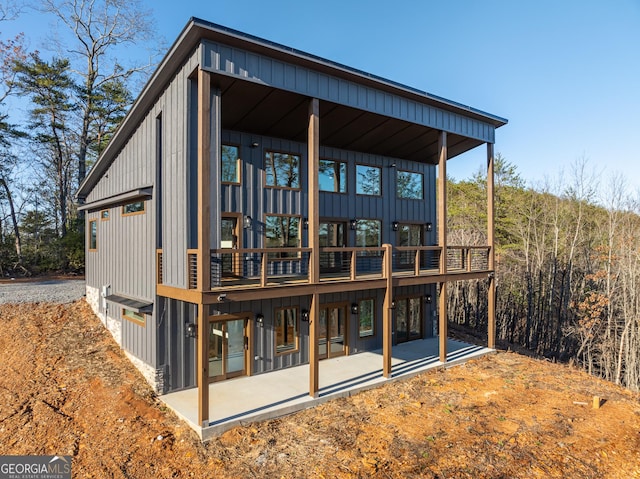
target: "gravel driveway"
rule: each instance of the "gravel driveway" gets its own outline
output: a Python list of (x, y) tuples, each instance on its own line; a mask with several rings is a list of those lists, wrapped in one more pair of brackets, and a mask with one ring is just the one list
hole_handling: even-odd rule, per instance
[(70, 303), (83, 297), (85, 293), (85, 280), (44, 280), (42, 281), (6, 283), (0, 283), (0, 304), (11, 303)]

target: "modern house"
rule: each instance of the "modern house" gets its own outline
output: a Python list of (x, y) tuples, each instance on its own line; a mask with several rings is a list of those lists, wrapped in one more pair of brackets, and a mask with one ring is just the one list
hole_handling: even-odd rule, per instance
[[(508, 123), (505, 119), (306, 53), (195, 18), (189, 21), (77, 192), (87, 222), (86, 298), (126, 353), (160, 394), (198, 387), (199, 424), (207, 425), (210, 382), (309, 364), (309, 395), (318, 394), (319, 360), (382, 348), (384, 376), (390, 375), (392, 348), (399, 343), (439, 335), (440, 359), (446, 361), (447, 313), (446, 290), (450, 281), (481, 279), (488, 281), (489, 348), (494, 342), (493, 151), (496, 129)], [(446, 161), (484, 144), (487, 160), (487, 245), (447, 245)]]

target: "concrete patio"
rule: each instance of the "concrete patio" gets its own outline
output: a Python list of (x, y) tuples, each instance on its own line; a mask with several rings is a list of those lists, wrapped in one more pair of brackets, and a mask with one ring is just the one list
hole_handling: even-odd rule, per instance
[(247, 376), (209, 384), (209, 426), (203, 428), (198, 425), (198, 405), (197, 388), (190, 389), (164, 395), (160, 399), (195, 430), (204, 441), (236, 426), (286, 415), (340, 397), (346, 397), (367, 389), (373, 388), (395, 380), (408, 378), (433, 368), (453, 366), (495, 351), (494, 350), (449, 339), (447, 343), (447, 360), (445, 364), (439, 361), (438, 337), (395, 345), (392, 350), (392, 377), (387, 379), (382, 376), (382, 350), (367, 352), (320, 361), (320, 373), (320, 390), (317, 398), (309, 397), (309, 365), (304, 365), (253, 376)]

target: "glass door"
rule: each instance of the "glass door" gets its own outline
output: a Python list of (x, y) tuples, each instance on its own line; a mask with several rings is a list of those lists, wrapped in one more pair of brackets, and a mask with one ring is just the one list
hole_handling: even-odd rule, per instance
[[(341, 247), (346, 246), (346, 223), (340, 222), (321, 222), (319, 225), (319, 245), (321, 248), (326, 247)], [(320, 272), (339, 272), (342, 267), (344, 253), (340, 252), (326, 252), (320, 254)]]
[(396, 301), (396, 306), (395, 310), (396, 318), (396, 342), (400, 343), (422, 338), (422, 297), (415, 297), (413, 298), (403, 298)]
[[(229, 216), (227, 217), (222, 217), (221, 224), (221, 249), (239, 249), (239, 237), (237, 229), (238, 227), (238, 218)], [(222, 276), (238, 276), (241, 274), (239, 256), (237, 253), (224, 253), (222, 256)]]
[[(407, 224), (400, 224), (398, 230), (397, 242), (398, 246), (423, 246), (423, 225)], [(415, 251), (402, 251), (398, 253), (398, 268), (412, 268), (415, 263)]]
[(318, 345), (319, 359), (323, 359), (346, 355), (348, 346), (347, 339), (347, 310), (346, 305), (336, 305), (334, 306), (321, 307), (320, 312), (318, 338)]
[(246, 349), (248, 345), (247, 330), (247, 319), (234, 319), (236, 320), (214, 321), (210, 322), (209, 343), (209, 373), (210, 381), (218, 381), (246, 374)]

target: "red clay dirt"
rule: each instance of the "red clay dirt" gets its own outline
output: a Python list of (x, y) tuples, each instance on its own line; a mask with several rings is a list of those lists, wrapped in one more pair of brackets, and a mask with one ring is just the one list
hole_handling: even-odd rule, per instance
[[(294, 478), (586, 478), (640, 478), (640, 396), (569, 367), (503, 352), (448, 369), (429, 372), (345, 399), (336, 400), (290, 416), (236, 428), (203, 445), (195, 434), (163, 406), (83, 301), (65, 305), (0, 305), (0, 455), (73, 455), (73, 477), (116, 478)], [(601, 408), (593, 409), (593, 396), (602, 398)]]

